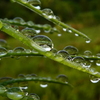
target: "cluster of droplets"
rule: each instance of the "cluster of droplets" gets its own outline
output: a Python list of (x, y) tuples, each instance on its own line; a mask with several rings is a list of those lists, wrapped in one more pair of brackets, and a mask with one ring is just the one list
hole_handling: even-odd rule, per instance
[(40, 97), (36, 94), (33, 93), (29, 94), (24, 91), (26, 90), (24, 90), (20, 87), (11, 87), (9, 88), (2, 85), (0, 85), (0, 95), (6, 95), (9, 99), (14, 100), (40, 100)]

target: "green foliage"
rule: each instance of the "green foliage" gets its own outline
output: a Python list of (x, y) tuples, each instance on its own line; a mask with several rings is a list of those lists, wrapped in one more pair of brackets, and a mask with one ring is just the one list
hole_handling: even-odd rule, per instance
[[(21, 17), (17, 17), (13, 19), (9, 19), (5, 18), (6, 19), (0, 19), (0, 30), (15, 38), (28, 47), (15, 47), (14, 49), (10, 49), (9, 46), (5, 40), (1, 39), (0, 40), (0, 58), (9, 57), (13, 58), (17, 58), (17, 59), (22, 56), (27, 56), (27, 57), (31, 56), (35, 58), (36, 56), (44, 59), (46, 57), (51, 59), (55, 62), (55, 61), (64, 66), (67, 66), (80, 71), (83, 72), (88, 73), (90, 76), (90, 81), (93, 83), (98, 83), (100, 80), (100, 74), (99, 70), (95, 70), (91, 67), (91, 63), (94, 61), (98, 67), (99, 65), (100, 67), (100, 53), (97, 53), (97, 55), (93, 55), (89, 50), (86, 50), (83, 55), (79, 53), (79, 51), (76, 47), (69, 45), (65, 47), (61, 50), (57, 50), (53, 42), (48, 36), (48, 35), (53, 34), (51, 35), (56, 34), (59, 36), (63, 35), (61, 33), (61, 32), (66, 34), (69, 33), (73, 34), (77, 36), (85, 38), (85, 43), (90, 43), (91, 39), (88, 36), (81, 32), (62, 22), (60, 20), (58, 16), (56, 16), (52, 10), (48, 8), (41, 9), (40, 4), (42, 3), (38, 0), (11, 0), (14, 2), (13, 4), (17, 3), (22, 5), (32, 11), (38, 14), (51, 22), (57, 26), (52, 27), (50, 24), (40, 25), (42, 24), (36, 24), (31, 21), (24, 21)], [(69, 87), (73, 87), (70, 83), (67, 76), (63, 74), (57, 76), (56, 79), (41, 77), (37, 77), (37, 75), (33, 74), (26, 75), (20, 74), (21, 78), (15, 78), (15, 79), (8, 77), (2, 77), (0, 80), (1, 80), (0, 85), (0, 94), (5, 97), (8, 97), (9, 99), (18, 100), (39, 100), (40, 98), (35, 94), (29, 94), (27, 91), (28, 86), (25, 84), (30, 81), (39, 82), (40, 86), (44, 88), (46, 88), (47, 87), (49, 83), (53, 83), (63, 85), (68, 85)], [(59, 73), (53, 69), (55, 68), (51, 68), (47, 70), (47, 72), (43, 75), (45, 75), (51, 70), (50, 72), (54, 73)], [(66, 95), (62, 93), (62, 96), (59, 98), (61, 99), (57, 98), (55, 99), (63, 100), (64, 99)], [(34, 69), (39, 71), (37, 72), (41, 74), (40, 72), (41, 70), (35, 67), (35, 62), (34, 64)], [(44, 35), (40, 33), (49, 33), (51, 34)], [(55, 86), (54, 90), (59, 87), (55, 85)], [(36, 61), (36, 64), (38, 64), (41, 62)], [(59, 96), (61, 94), (57, 91), (56, 91)], [(23, 68), (19, 68), (19, 70), (23, 70)], [(50, 1), (47, 2), (53, 2), (54, 4), (54, 1)], [(65, 1), (61, 1), (64, 3), (65, 5)], [(57, 25), (61, 27), (59, 29)], [(49, 99), (46, 96), (45, 99)], [(52, 64), (49, 65), (52, 67)], [(76, 100), (75, 98), (72, 100)], [(51, 73), (48, 74), (50, 74), (52, 77)], [(23, 85), (20, 84), (24, 83), (23, 84)], [(47, 64), (48, 66), (48, 61)], [(68, 70), (67, 73), (69, 72)]]

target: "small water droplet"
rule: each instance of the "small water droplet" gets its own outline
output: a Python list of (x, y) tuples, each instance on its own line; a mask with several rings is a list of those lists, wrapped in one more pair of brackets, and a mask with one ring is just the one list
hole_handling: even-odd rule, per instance
[(7, 50), (5, 48), (1, 47), (0, 48), (0, 56), (3, 56), (7, 54)]
[(89, 43), (92, 41), (89, 39), (88, 39), (84, 42)]
[(84, 66), (85, 60), (83, 57), (77, 56), (78, 57), (74, 57), (72, 60), (72, 61), (81, 65)]
[(92, 56), (92, 52), (88, 50), (84, 51), (84, 56), (87, 57), (91, 57)]
[(44, 27), (44, 32), (49, 33), (51, 30), (51, 26), (49, 24), (45, 24)]
[(48, 84), (44, 83), (43, 83), (39, 85), (41, 86), (40, 87), (44, 88), (48, 87)]
[(95, 55), (98, 57), (96, 58), (100, 58), (100, 53), (99, 53)]
[(90, 81), (93, 83), (98, 83), (100, 80), (100, 78), (98, 78), (94, 76), (90, 76)]
[(69, 58), (69, 53), (68, 52), (64, 50), (61, 50), (57, 52), (57, 56), (58, 54), (59, 56), (64, 58), (67, 59)]
[(0, 47), (8, 48), (7, 47), (7, 43), (4, 39), (0, 39)]
[(58, 37), (62, 36), (62, 34), (57, 34)]
[(28, 3), (28, 0), (20, 0), (24, 3)]
[(63, 31), (67, 31), (67, 29), (65, 28), (63, 28)]
[(71, 33), (72, 33), (72, 30), (69, 29), (68, 32)]
[(35, 43), (36, 41), (36, 43), (47, 51), (49, 51), (53, 48), (53, 44), (52, 40), (48, 37), (44, 35), (36, 35), (38, 36), (34, 36), (32, 39)]
[(76, 47), (72, 46), (67, 46), (63, 49), (66, 51), (71, 55), (76, 55), (78, 53), (78, 49)]
[(16, 47), (13, 51), (13, 52), (18, 53), (25, 53), (25, 49), (22, 47)]
[(2, 85), (0, 85), (0, 94), (2, 94), (6, 92), (7, 91), (6, 87), (5, 87)]
[(63, 82), (68, 83), (68, 77), (65, 75), (61, 74), (59, 75), (55, 78), (59, 81)]
[(47, 15), (49, 17), (47, 18), (53, 19), (51, 18), (55, 18), (54, 14), (52, 10), (48, 8), (46, 8), (42, 10), (43, 14), (43, 15)]
[(39, 6), (33, 6), (37, 9), (41, 9), (41, 7)]
[(88, 68), (92, 67), (91, 66), (91, 62), (88, 60), (86, 60), (83, 65), (83, 67)]
[(35, 30), (38, 35), (41, 31), (42, 30)]
[(15, 17), (13, 20), (14, 23), (21, 23), (22, 24), (26, 22), (20, 17)]
[(32, 37), (36, 35), (36, 31), (32, 28), (24, 28), (26, 29), (22, 29), (21, 31), (24, 35), (28, 37)]
[(36, 94), (32, 93), (28, 95), (28, 99), (26, 100), (40, 100), (40, 97)]
[(26, 23), (30, 26), (33, 26), (35, 24), (31, 21), (29, 21)]
[(75, 34), (75, 36), (79, 36), (79, 34)]
[(97, 66), (100, 66), (100, 60), (97, 60), (96, 63)]
[(20, 88), (16, 87), (11, 87), (13, 88), (9, 88), (7, 91), (7, 97), (13, 100), (19, 100), (23, 98), (24, 97), (24, 93), (23, 90), (22, 92)]
[(28, 0), (28, 3), (32, 5), (40, 5), (41, 4), (40, 0)]

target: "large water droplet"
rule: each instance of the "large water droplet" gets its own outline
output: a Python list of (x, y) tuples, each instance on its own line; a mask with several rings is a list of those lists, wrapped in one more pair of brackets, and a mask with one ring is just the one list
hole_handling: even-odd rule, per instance
[(19, 100), (23, 98), (24, 96), (24, 92), (19, 89), (21, 88), (15, 87), (11, 87), (13, 88), (9, 88), (7, 91), (7, 97), (13, 100)]
[(94, 76), (90, 76), (90, 81), (93, 83), (98, 83), (100, 80), (100, 78), (98, 78)]
[(97, 60), (96, 63), (97, 66), (100, 66), (100, 60)]
[(62, 75), (58, 75), (56, 78), (57, 80), (63, 82), (68, 83), (68, 77), (65, 75), (61, 74)]
[(50, 9), (46, 8), (42, 10), (43, 14), (43, 15), (47, 15), (48, 17), (48, 18), (52, 19), (50, 18), (55, 18), (53, 11)]
[(32, 93), (28, 95), (28, 99), (26, 100), (40, 100), (40, 97), (36, 94)]
[(57, 52), (57, 55), (66, 59), (68, 59), (70, 57), (68, 52), (64, 50), (61, 50)]
[(32, 39), (35, 43), (36, 41), (36, 43), (47, 51), (49, 51), (53, 48), (53, 44), (52, 40), (48, 37), (44, 35), (36, 35), (38, 36), (34, 36)]
[(24, 35), (28, 37), (32, 37), (36, 35), (36, 31), (32, 28), (24, 28), (26, 29), (22, 29), (21, 31)]
[(18, 53), (25, 53), (25, 49), (22, 47), (16, 47), (13, 51), (13, 52)]
[(15, 17), (13, 20), (14, 23), (18, 23), (25, 24), (25, 21), (20, 17)]
[(0, 56), (3, 56), (7, 54), (7, 50), (5, 48), (1, 47), (0, 48)]
[(2, 85), (0, 85), (0, 94), (2, 94), (6, 92), (8, 90)]
[(87, 57), (91, 57), (92, 56), (92, 52), (88, 50), (84, 51), (84, 56)]
[(78, 53), (78, 49), (76, 47), (72, 46), (67, 46), (63, 49), (66, 51), (71, 55), (76, 55)]
[(4, 39), (0, 39), (0, 47), (8, 48), (7, 47), (7, 43)]
[(84, 66), (85, 60), (83, 57), (78, 56), (76, 57), (75, 57), (71, 60), (74, 62)]

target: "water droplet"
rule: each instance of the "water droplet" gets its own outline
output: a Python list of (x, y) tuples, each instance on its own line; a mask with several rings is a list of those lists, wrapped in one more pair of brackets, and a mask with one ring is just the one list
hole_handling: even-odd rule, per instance
[(36, 35), (38, 36), (34, 36), (32, 39), (35, 43), (36, 41), (36, 43), (47, 51), (49, 51), (53, 48), (53, 44), (51, 39), (48, 37), (44, 35)]
[(58, 37), (62, 36), (62, 34), (57, 34)]
[(38, 35), (41, 31), (42, 30), (35, 30)]
[(40, 100), (40, 97), (36, 94), (32, 93), (28, 95), (28, 99), (26, 100)]
[(3, 56), (7, 54), (7, 50), (5, 48), (1, 47), (0, 48), (0, 56)]
[(68, 32), (71, 33), (72, 33), (72, 30), (69, 29)]
[(0, 94), (2, 94), (6, 92), (8, 90), (2, 85), (0, 85)]
[(0, 47), (8, 48), (7, 47), (7, 43), (4, 39), (0, 39)]
[(26, 49), (26, 53), (29, 54), (31, 53), (31, 50), (30, 49)]
[(75, 34), (75, 36), (79, 36), (79, 34)]
[(76, 55), (78, 53), (78, 49), (76, 47), (72, 46), (67, 46), (63, 49), (66, 51), (71, 55)]
[(91, 57), (92, 56), (92, 52), (88, 50), (84, 51), (84, 56), (87, 57)]
[(45, 88), (49, 85), (45, 83), (42, 83), (41, 82), (40, 87)]
[(41, 7), (39, 6), (33, 6), (37, 9), (41, 9)]
[(58, 54), (59, 56), (64, 58), (67, 59), (70, 57), (68, 52), (64, 50), (61, 50), (57, 52), (57, 56)]
[(59, 75), (55, 78), (59, 81), (63, 82), (68, 83), (68, 77), (65, 75), (61, 74)]
[(83, 65), (83, 67), (88, 68), (92, 67), (91, 66), (91, 62), (88, 60), (86, 60)]
[(71, 60), (74, 62), (84, 66), (85, 60), (83, 57), (78, 56), (76, 57), (75, 57)]
[(100, 60), (97, 60), (96, 63), (97, 66), (100, 66)]
[(93, 83), (98, 83), (100, 80), (100, 78), (98, 78), (94, 76), (90, 76), (90, 81)]
[(67, 29), (65, 28), (63, 28), (63, 31), (67, 31)]
[(32, 37), (36, 35), (36, 31), (32, 28), (24, 28), (26, 29), (22, 29), (21, 31), (24, 35), (28, 37)]
[(13, 52), (18, 53), (25, 53), (25, 49), (22, 47), (16, 47), (13, 51)]
[(29, 21), (26, 23), (30, 26), (33, 26), (35, 24), (31, 21)]
[(13, 20), (14, 23), (21, 23), (22, 24), (26, 22), (20, 17), (15, 17)]
[(92, 41), (89, 39), (88, 39), (84, 42), (89, 43)]
[(98, 57), (96, 58), (100, 58), (100, 53), (99, 53), (95, 55)]
[(24, 96), (24, 92), (19, 89), (21, 88), (15, 87), (11, 87), (13, 88), (9, 88), (7, 91), (7, 97), (13, 100), (19, 100), (23, 98)]
[(28, 0), (28, 3), (32, 5), (40, 5), (41, 4), (40, 0)]
[(55, 18), (53, 11), (50, 9), (46, 8), (42, 10), (43, 14), (43, 15), (47, 15), (48, 17), (48, 18), (52, 19), (50, 18)]
[(45, 24), (44, 27), (44, 32), (49, 33), (51, 30), (51, 26), (49, 24)]

